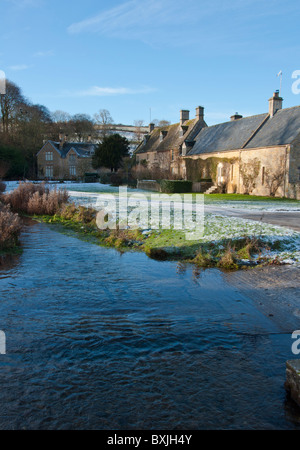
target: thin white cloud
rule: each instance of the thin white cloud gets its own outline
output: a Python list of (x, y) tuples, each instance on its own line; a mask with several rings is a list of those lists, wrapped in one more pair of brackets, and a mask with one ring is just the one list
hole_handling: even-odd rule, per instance
[(42, 58), (43, 57), (54, 56), (54, 52), (53, 50), (49, 50), (47, 51), (39, 51), (33, 54), (34, 57)]
[(19, 65), (14, 65), (9, 67), (10, 70), (15, 71), (21, 71), (29, 69), (31, 66), (25, 64), (21, 64)]
[(156, 91), (156, 89), (146, 86), (138, 88), (134, 88), (118, 87), (115, 88), (111, 87), (104, 87), (94, 86), (85, 90), (72, 92), (70, 91), (65, 91), (61, 96), (72, 97), (91, 97), (108, 96), (127, 95), (146, 94), (151, 93)]
[[(181, 24), (186, 19), (191, 18), (192, 12), (187, 6), (172, 0), (131, 0), (118, 6), (107, 10), (95, 16), (73, 24), (68, 27), (68, 32), (72, 34), (84, 32), (99, 32), (102, 34), (107, 34), (113, 36), (119, 36), (125, 31), (130, 33), (130, 37), (134, 38), (148, 33), (162, 26), (173, 26)], [(192, 0), (186, 0), (190, 7), (194, 9), (195, 2)]]
[(182, 2), (171, 0), (130, 0), (117, 6), (103, 11), (93, 16), (71, 24), (67, 29), (70, 34), (89, 33), (96, 33), (113, 38), (139, 40), (151, 45), (161, 45), (182, 46), (190, 44), (201, 45), (204, 49), (209, 47), (219, 49), (230, 45), (243, 46), (243, 40), (251, 31), (253, 27), (253, 20), (259, 15), (268, 17), (282, 12), (281, 0), (273, 0), (272, 9), (268, 3), (260, 0), (233, 0), (229, 1), (219, 0), (186, 0)]

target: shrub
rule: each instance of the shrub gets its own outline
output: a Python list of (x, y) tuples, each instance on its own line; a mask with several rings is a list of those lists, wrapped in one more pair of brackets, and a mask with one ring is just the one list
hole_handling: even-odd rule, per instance
[(160, 183), (161, 187), (161, 191), (164, 193), (185, 193), (192, 192), (192, 183), (191, 181), (177, 180), (162, 180)]
[(101, 184), (109, 184), (110, 182), (110, 174), (106, 173), (100, 173), (100, 175), (99, 180)]
[(112, 175), (111, 173), (110, 181), (113, 186), (119, 186), (121, 185), (123, 180), (121, 175), (117, 174), (118, 173), (113, 173)]
[(13, 212), (20, 212), (28, 214), (32, 214), (43, 215), (43, 214), (52, 215), (59, 212), (61, 206), (68, 201), (68, 193), (64, 190), (58, 189), (50, 190), (45, 184), (21, 183), (14, 191), (2, 196), (3, 203), (9, 204)]
[(0, 250), (7, 249), (13, 247), (17, 244), (20, 232), (21, 232), (21, 223), (20, 219), (17, 214), (13, 214), (8, 206), (4, 206), (0, 204)]

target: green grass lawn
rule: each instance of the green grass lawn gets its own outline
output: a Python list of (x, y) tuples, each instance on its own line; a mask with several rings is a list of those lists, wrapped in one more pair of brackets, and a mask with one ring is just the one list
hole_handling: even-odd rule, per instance
[(205, 199), (205, 202), (209, 203), (210, 201), (214, 202), (215, 201), (226, 201), (257, 202), (285, 202), (300, 203), (300, 201), (298, 200), (291, 199), (287, 198), (273, 197), (263, 196), (257, 196), (238, 194), (211, 194), (207, 195), (204, 195)]

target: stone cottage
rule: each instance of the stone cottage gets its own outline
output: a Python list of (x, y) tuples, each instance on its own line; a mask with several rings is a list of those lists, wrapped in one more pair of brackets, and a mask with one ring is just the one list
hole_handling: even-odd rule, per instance
[(71, 180), (82, 179), (86, 173), (97, 172), (92, 167), (92, 157), (95, 151), (95, 145), (91, 143), (71, 143), (61, 138), (59, 142), (56, 142), (48, 140), (37, 154), (38, 174), (38, 179)]
[(196, 117), (190, 120), (189, 115), (189, 111), (185, 110), (180, 110), (180, 121), (179, 123), (163, 127), (156, 128), (151, 123), (149, 127), (149, 134), (144, 137), (144, 141), (138, 146), (135, 152), (137, 163), (152, 169), (156, 167), (166, 171), (171, 170), (172, 174), (176, 175), (180, 175), (180, 156), (186, 151), (186, 147), (193, 141), (203, 127), (208, 127), (203, 119), (203, 113), (204, 109), (201, 106), (196, 109)]
[[(300, 199), (300, 106), (282, 109), (283, 100), (277, 90), (269, 100), (269, 111), (266, 113), (244, 118), (237, 113), (231, 117), (231, 121), (207, 127), (202, 113), (202, 126), (194, 133), (184, 135), (181, 140), (177, 138), (173, 145), (178, 147), (178, 153), (177, 169), (182, 178), (197, 182), (203, 180), (211, 179), (218, 190), (223, 192), (259, 195), (269, 195)], [(147, 147), (146, 155), (151, 154), (151, 150), (159, 152), (159, 146)], [(147, 139), (150, 144), (154, 132)], [(172, 159), (168, 169), (173, 170)], [(139, 160), (143, 153), (141, 148), (139, 152)], [(154, 153), (151, 160), (156, 159)]]

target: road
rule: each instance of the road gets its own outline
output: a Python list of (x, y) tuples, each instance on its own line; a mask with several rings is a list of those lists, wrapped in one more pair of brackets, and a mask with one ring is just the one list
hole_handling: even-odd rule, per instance
[(237, 217), (256, 221), (260, 221), (264, 223), (287, 227), (300, 232), (300, 211), (254, 211), (256, 210), (247, 211), (240, 209), (218, 207), (210, 205), (205, 205), (205, 212), (220, 215), (233, 217)]

